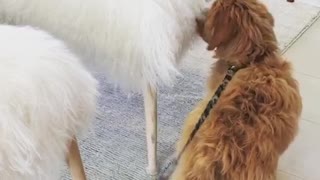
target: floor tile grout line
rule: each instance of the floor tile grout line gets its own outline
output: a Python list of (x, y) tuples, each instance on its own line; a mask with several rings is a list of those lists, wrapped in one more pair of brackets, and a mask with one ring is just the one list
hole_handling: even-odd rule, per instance
[(310, 20), (310, 21), (296, 36), (291, 40), (289, 44), (285, 46), (283, 50), (280, 52), (283, 54), (287, 52), (302, 36), (303, 35), (308, 31), (306, 30), (309, 30), (315, 22), (320, 19), (320, 8), (316, 16)]
[(311, 78), (318, 79), (320, 80), (320, 77), (318, 76), (313, 75), (309, 74), (296, 70), (293, 71), (296, 73), (302, 75), (307, 76)]
[(310, 2), (312, 3), (308, 2), (309, 3), (305, 2), (302, 2), (302, 4), (306, 4), (307, 5), (316, 7), (320, 8), (320, 5), (316, 3)]
[(291, 172), (286, 171), (284, 170), (278, 169), (279, 172), (287, 174), (291, 176), (293, 176), (302, 180), (304, 179), (304, 178)]
[(306, 121), (313, 124), (318, 125), (320, 125), (320, 123), (315, 121), (311, 120), (308, 118), (301, 117), (300, 119), (304, 121)]

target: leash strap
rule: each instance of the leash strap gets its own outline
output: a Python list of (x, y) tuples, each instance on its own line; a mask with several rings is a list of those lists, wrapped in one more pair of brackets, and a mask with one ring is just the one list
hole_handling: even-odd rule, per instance
[(223, 81), (218, 88), (213, 96), (208, 103), (204, 111), (201, 115), (198, 121), (190, 135), (188, 140), (187, 142), (179, 154), (175, 154), (171, 157), (168, 159), (170, 160), (165, 167), (160, 172), (158, 180), (166, 180), (171, 176), (175, 169), (182, 155), (187, 147), (191, 142), (194, 137), (209, 115), (211, 110), (217, 103), (219, 98), (220, 98), (221, 94), (231, 80), (234, 75), (237, 71), (238, 70), (234, 67), (236, 66), (231, 66), (228, 70), (226, 75)]

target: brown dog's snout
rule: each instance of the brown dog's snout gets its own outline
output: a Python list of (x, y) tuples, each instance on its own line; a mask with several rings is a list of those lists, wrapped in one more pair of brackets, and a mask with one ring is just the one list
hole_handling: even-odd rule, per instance
[(203, 32), (204, 28), (205, 20), (196, 19), (197, 27), (197, 31), (200, 36), (203, 37)]
[(205, 22), (207, 18), (207, 16), (210, 10), (210, 8), (207, 8), (203, 10), (200, 17), (196, 18), (197, 27), (197, 31), (199, 35), (203, 38), (203, 35)]

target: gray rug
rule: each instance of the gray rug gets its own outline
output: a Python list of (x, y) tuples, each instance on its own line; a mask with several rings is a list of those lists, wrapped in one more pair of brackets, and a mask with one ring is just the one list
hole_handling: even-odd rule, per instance
[[(93, 123), (93, 127), (80, 144), (83, 158), (87, 174), (89, 180), (145, 180), (150, 178), (145, 174), (146, 157), (145, 128), (143, 102), (141, 95), (133, 95), (129, 97), (109, 83), (107, 78), (101, 74), (96, 75), (100, 82), (100, 91), (102, 95), (99, 101), (99, 106), (100, 114)], [(166, 87), (161, 88), (159, 96), (159, 136), (158, 149), (159, 163), (162, 164), (167, 157), (174, 151), (174, 145), (178, 138), (184, 119), (188, 113), (201, 98), (204, 90), (206, 76), (210, 66), (214, 61), (206, 51), (204, 43), (198, 39), (190, 51), (185, 57), (181, 69), (183, 76), (178, 79), (174, 87)], [(264, 0), (270, 8), (276, 19), (276, 31), (281, 48), (285, 50), (313, 20), (320, 13), (320, 7), (313, 6), (299, 1), (293, 4), (289, 4), (284, 0)], [(61, 179), (65, 180), (70, 179), (69, 173), (66, 169), (62, 175)]]

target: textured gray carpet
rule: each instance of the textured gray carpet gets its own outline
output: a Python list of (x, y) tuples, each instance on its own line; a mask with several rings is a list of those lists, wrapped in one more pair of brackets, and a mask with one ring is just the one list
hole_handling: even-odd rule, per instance
[[(97, 74), (100, 84), (100, 91), (102, 95), (99, 101), (99, 109), (101, 113), (95, 121), (92, 128), (89, 133), (81, 142), (81, 150), (87, 173), (89, 180), (142, 180), (149, 179), (145, 172), (146, 158), (145, 128), (143, 103), (141, 95), (132, 95), (131, 97), (114, 88), (102, 74)], [(181, 126), (186, 115), (199, 100), (203, 93), (204, 81), (209, 68), (214, 61), (205, 50), (205, 46), (200, 40), (195, 43), (193, 49), (185, 56), (182, 66), (183, 77), (179, 78), (174, 87), (161, 88), (159, 96), (159, 133), (158, 152), (160, 165), (174, 150), (174, 145), (178, 138)], [(302, 3), (289, 4), (284, 0), (264, 0), (269, 6), (276, 19), (276, 32), (282, 49), (285, 49), (314, 18), (319, 14), (320, 8)], [(62, 176), (63, 180), (70, 178), (68, 171), (65, 170)]]

